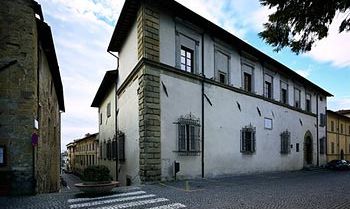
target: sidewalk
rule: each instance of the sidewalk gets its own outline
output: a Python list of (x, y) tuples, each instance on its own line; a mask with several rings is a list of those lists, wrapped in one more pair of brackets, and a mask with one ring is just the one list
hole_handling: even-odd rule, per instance
[(60, 191), (61, 193), (72, 192), (79, 192), (79, 190), (73, 185), (81, 182), (80, 178), (74, 175), (75, 174), (62, 173), (61, 176), (66, 183), (66, 184), (64, 187), (61, 183), (61, 187)]

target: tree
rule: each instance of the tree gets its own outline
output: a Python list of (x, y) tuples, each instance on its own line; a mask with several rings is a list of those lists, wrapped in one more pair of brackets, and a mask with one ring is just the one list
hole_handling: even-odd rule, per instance
[(331, 24), (335, 16), (339, 13), (343, 13), (347, 14), (339, 26), (339, 33), (344, 32), (350, 32), (350, 0), (260, 0), (261, 5), (269, 7), (269, 9), (276, 9), (275, 12), (269, 15), (269, 21), (264, 24), (264, 30), (258, 34), (265, 42), (273, 46), (275, 51), (279, 51), (285, 47), (290, 47), (293, 52), (297, 54), (310, 51), (315, 42), (324, 38), (327, 37), (330, 24)]

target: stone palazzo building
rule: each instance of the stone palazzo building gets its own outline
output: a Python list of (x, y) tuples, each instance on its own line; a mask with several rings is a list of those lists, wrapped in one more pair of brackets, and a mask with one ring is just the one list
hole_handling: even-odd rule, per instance
[(296, 170), (308, 166), (317, 166), (326, 163), (326, 154), (320, 152), (325, 146), (326, 126), (326, 111), (327, 97), (332, 95), (320, 87), (299, 75), (289, 68), (216, 25), (173, 0), (126, 0), (107, 50), (118, 55), (118, 70), (107, 72), (91, 106), (99, 108), (99, 126), (101, 153), (106, 150), (104, 144), (114, 140), (117, 131), (123, 134), (124, 161), (114, 161), (113, 165), (118, 166), (114, 175), (123, 184), (138, 184), (144, 182), (174, 179), (175, 162), (179, 163), (178, 178), (198, 178), (257, 172)]
[(38, 193), (57, 192), (60, 187), (59, 175), (60, 171), (61, 112), (65, 111), (62, 84), (50, 27), (44, 21), (40, 4), (32, 0), (2, 0), (0, 8), (0, 134), (0, 193), (5, 195), (12, 194), (17, 195)]

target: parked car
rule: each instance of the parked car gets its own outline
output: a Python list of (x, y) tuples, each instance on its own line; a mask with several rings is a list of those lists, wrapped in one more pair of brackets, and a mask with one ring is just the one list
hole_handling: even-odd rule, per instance
[(331, 161), (326, 164), (326, 168), (334, 170), (350, 170), (350, 165), (348, 161), (344, 160), (333, 160)]

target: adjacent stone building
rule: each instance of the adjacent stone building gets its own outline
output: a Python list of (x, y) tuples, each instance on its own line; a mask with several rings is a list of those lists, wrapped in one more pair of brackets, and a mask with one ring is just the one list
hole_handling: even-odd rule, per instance
[(32, 0), (2, 0), (0, 8), (0, 133), (0, 171), (1, 179), (0, 188), (2, 194), (14, 194), (18, 195), (38, 193), (55, 192), (59, 190), (61, 122), (61, 112), (65, 110), (62, 84), (52, 36), (50, 28), (44, 21), (40, 5)]
[[(346, 112), (344, 111), (339, 111), (335, 112), (327, 109), (327, 161), (329, 161), (337, 159), (341, 159), (350, 160), (350, 117), (345, 116)], [(343, 114), (340, 113), (345, 113)]]
[(316, 166), (326, 163), (326, 154), (320, 152), (322, 140), (326, 135), (326, 110), (327, 98), (331, 94), (299, 75), (289, 68), (216, 25), (173, 0), (126, 0), (107, 50), (118, 54), (118, 70), (107, 72), (91, 106), (99, 108), (100, 126), (100, 146), (109, 140), (113, 140), (118, 132), (123, 133), (125, 157), (123, 162), (115, 161), (117, 167), (115, 177), (123, 184), (136, 184), (144, 182), (174, 179), (175, 162), (180, 164), (177, 178), (198, 178), (257, 172), (295, 170), (308, 166)]

